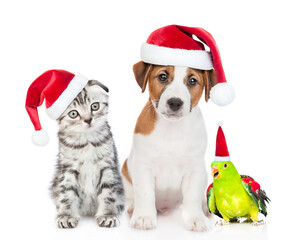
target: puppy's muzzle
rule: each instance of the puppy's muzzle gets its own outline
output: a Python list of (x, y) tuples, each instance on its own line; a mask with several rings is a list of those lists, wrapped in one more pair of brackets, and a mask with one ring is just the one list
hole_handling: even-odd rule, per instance
[(179, 98), (171, 98), (169, 99), (168, 99), (167, 103), (171, 110), (175, 112), (179, 110), (183, 105), (184, 102)]

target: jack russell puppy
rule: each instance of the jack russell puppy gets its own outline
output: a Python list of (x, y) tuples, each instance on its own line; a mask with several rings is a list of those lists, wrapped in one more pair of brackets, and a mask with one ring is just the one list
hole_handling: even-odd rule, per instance
[[(191, 230), (198, 231), (203, 231), (207, 229), (209, 224), (207, 207), (205, 200), (205, 191), (207, 183), (207, 173), (204, 158), (207, 142), (207, 134), (201, 111), (198, 105), (204, 90), (206, 102), (210, 98), (218, 105), (227, 105), (233, 100), (234, 92), (231, 86), (227, 85), (220, 57), (219, 51), (211, 34), (201, 28), (195, 28), (176, 25), (170, 25), (154, 31), (142, 46), (141, 53), (141, 61), (134, 65), (133, 70), (137, 82), (144, 92), (148, 84), (149, 98), (138, 119), (135, 127), (131, 152), (122, 168), (123, 179), (128, 210), (132, 215), (130, 222), (134, 228), (143, 229), (151, 229), (156, 227), (157, 211), (164, 213), (182, 204), (183, 219), (186, 227)], [(206, 51), (204, 43), (210, 48), (210, 52)]]
[(207, 134), (201, 111), (197, 105), (204, 90), (206, 102), (208, 100), (210, 88), (216, 84), (214, 70), (206, 71), (184, 67), (162, 66), (147, 64), (141, 61), (134, 65), (133, 69), (137, 83), (145, 91), (147, 83), (149, 90), (149, 99), (142, 111), (135, 126), (132, 150), (122, 169), (128, 212), (133, 213), (131, 220), (131, 225), (136, 228), (143, 229), (151, 229), (156, 227), (156, 219), (157, 211), (164, 212), (183, 203), (183, 216), (185, 225), (189, 230), (204, 231), (208, 225), (208, 219), (203, 212), (208, 213), (205, 200), (205, 191), (207, 184), (207, 173), (204, 158), (207, 142)]

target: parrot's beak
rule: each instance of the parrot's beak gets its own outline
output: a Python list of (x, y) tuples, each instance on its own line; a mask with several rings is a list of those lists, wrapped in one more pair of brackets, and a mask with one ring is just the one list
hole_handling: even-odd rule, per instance
[(218, 179), (220, 176), (218, 168), (215, 166), (213, 166), (212, 169), (212, 175), (214, 179)]

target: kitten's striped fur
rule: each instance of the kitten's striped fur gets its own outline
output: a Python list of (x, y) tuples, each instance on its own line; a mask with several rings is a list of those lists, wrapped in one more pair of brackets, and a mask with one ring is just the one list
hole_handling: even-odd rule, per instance
[[(108, 107), (108, 95), (106, 94), (107, 88), (97, 81), (91, 80), (87, 85), (68, 107), (66, 111), (58, 118), (59, 130), (58, 134), (59, 142), (59, 149), (57, 170), (51, 186), (51, 193), (57, 209), (57, 223), (60, 228), (72, 228), (76, 226), (79, 220), (81, 215), (94, 215), (99, 226), (104, 227), (115, 227), (119, 222), (117, 218), (124, 208), (124, 193), (116, 149), (107, 119)], [(73, 110), (77, 110), (79, 115), (74, 119), (68, 115)], [(99, 102), (99, 109), (94, 112), (91, 108), (92, 104)]]

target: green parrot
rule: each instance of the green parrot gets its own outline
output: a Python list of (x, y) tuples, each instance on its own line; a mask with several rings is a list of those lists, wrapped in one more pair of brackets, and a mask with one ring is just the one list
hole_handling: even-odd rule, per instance
[(244, 175), (240, 175), (232, 162), (231, 163), (224, 134), (221, 127), (223, 123), (219, 123), (219, 125), (216, 142), (216, 151), (215, 160), (211, 163), (213, 182), (207, 189), (206, 195), (207, 197), (207, 205), (210, 212), (220, 217), (225, 221), (221, 224), (227, 224), (231, 221), (237, 221), (239, 218), (244, 217), (252, 221), (254, 225), (258, 225), (258, 213), (261, 212), (265, 217), (267, 214), (267, 209), (266, 205), (270, 200), (264, 191), (260, 189), (260, 185), (251, 177)]
[(221, 162), (215, 161), (211, 164), (213, 179), (213, 183), (207, 188), (207, 203), (209, 211), (222, 218), (226, 223), (237, 220), (240, 217), (245, 217), (255, 223), (258, 223), (258, 213), (260, 212), (265, 216), (267, 215), (266, 202), (270, 201), (265, 192), (260, 189), (260, 185), (251, 177), (244, 175), (240, 175), (231, 161)]

